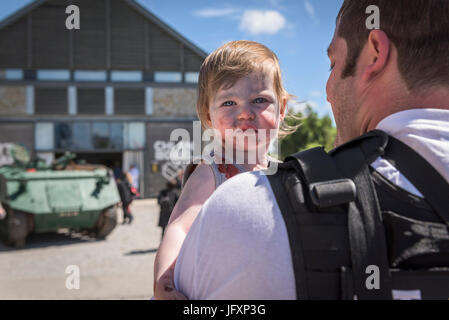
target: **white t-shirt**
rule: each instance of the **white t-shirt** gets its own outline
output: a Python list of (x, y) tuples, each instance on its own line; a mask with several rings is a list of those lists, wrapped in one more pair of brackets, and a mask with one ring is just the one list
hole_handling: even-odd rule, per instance
[[(296, 299), (295, 281), (286, 227), (267, 177), (260, 172), (242, 173), (230, 179), (220, 186), (206, 202), (192, 226), (184, 242), (175, 267), (175, 286), (191, 299)], [(441, 173), (449, 183), (449, 110), (427, 109), (413, 109), (394, 114), (382, 120), (377, 128), (385, 131), (410, 146), (419, 153)], [(383, 159), (377, 159), (372, 165), (377, 170), (398, 185), (412, 192), (419, 192), (395, 169)]]

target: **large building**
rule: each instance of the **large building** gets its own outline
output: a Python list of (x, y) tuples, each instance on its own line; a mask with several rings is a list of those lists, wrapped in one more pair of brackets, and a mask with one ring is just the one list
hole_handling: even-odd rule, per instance
[[(144, 197), (153, 197), (166, 184), (160, 170), (167, 159), (167, 151), (171, 145), (169, 141), (171, 131), (176, 128), (184, 128), (192, 133), (192, 121), (197, 120), (195, 108), (198, 71), (207, 54), (133, 0), (37, 0), (0, 22), (0, 142), (14, 142), (24, 144), (32, 154), (50, 161), (67, 151), (75, 152), (79, 158), (92, 163), (101, 163), (111, 166), (117, 164), (127, 171), (133, 163), (140, 169), (140, 189)], [(76, 11), (69, 5), (75, 5), (79, 10), (79, 30), (76, 26)]]

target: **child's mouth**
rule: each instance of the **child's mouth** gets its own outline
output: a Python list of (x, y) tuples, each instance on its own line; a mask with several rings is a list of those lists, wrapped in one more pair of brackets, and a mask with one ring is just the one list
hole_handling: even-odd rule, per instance
[(249, 130), (253, 130), (256, 134), (258, 130), (256, 130), (258, 129), (252, 126), (240, 126), (242, 127), (238, 127), (237, 130), (241, 130), (241, 131), (245, 132)]

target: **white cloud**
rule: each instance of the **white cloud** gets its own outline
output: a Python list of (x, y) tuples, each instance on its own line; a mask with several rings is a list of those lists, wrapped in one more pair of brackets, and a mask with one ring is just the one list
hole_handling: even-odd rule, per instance
[(294, 111), (295, 113), (298, 112), (302, 112), (302, 113), (306, 111), (306, 107), (309, 106), (315, 111), (319, 112), (319, 114), (328, 114), (332, 115), (332, 109), (330, 103), (326, 101), (324, 104), (312, 99), (307, 99), (309, 100), (304, 100), (300, 101), (290, 100), (288, 103), (288, 110)]
[(210, 8), (208, 9), (203, 9), (194, 11), (193, 13), (195, 16), (206, 17), (213, 17), (224, 16), (232, 14), (237, 12), (237, 10), (232, 8), (214, 9)]
[(315, 98), (319, 98), (323, 96), (321, 95), (323, 95), (321, 91), (317, 90), (313, 91), (312, 90), (309, 94), (310, 97)]
[(268, 3), (273, 7), (280, 8), (284, 7), (280, 4), (284, 1), (282, 0), (268, 0)]
[(305, 0), (304, 3), (305, 8), (308, 14), (313, 18), (315, 17), (315, 11), (313, 6), (310, 2), (309, 0)]
[(304, 104), (309, 106), (314, 110), (318, 109), (319, 107), (319, 103), (313, 100), (308, 100), (304, 102)]
[[(310, 101), (305, 102), (301, 102), (293, 100), (292, 100), (288, 102), (288, 110), (289, 110), (295, 113), (295, 114), (299, 112), (304, 113), (306, 109), (307, 105), (310, 105)], [(313, 104), (316, 105), (316, 103)]]
[(240, 25), (240, 29), (249, 33), (253, 35), (264, 34), (274, 35), (286, 25), (286, 20), (282, 14), (277, 11), (271, 10), (264, 11), (258, 10), (246, 10), (243, 14), (242, 19)]

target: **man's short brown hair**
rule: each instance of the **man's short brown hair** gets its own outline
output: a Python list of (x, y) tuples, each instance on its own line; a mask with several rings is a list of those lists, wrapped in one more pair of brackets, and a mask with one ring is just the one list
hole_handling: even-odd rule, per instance
[(398, 53), (398, 68), (409, 89), (439, 85), (449, 86), (449, 0), (345, 0), (337, 17), (338, 31), (337, 35), (346, 40), (348, 51), (345, 69), (342, 74), (343, 78), (354, 74), (357, 61), (361, 51), (366, 43), (370, 30), (366, 26), (366, 19), (370, 16), (366, 12), (366, 8), (371, 5), (375, 5), (379, 8), (380, 16), (380, 29), (384, 31), (395, 46)]

